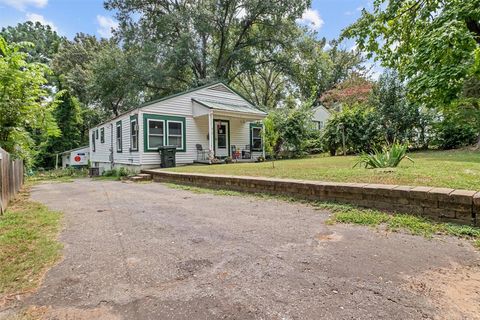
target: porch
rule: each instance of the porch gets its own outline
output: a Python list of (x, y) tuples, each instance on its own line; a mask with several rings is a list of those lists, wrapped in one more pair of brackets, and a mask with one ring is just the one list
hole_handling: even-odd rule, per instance
[(249, 105), (236, 105), (215, 101), (192, 99), (193, 105), (193, 117), (200, 131), (201, 143), (196, 144), (196, 148), (197, 156), (194, 162), (199, 163), (210, 164), (223, 163), (227, 160), (234, 162), (255, 162), (260, 156), (265, 157), (261, 119), (262, 121), (267, 114)]

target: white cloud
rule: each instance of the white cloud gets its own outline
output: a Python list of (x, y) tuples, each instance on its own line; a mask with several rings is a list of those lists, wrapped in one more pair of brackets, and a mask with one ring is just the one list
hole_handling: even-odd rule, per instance
[(320, 30), (320, 28), (324, 25), (324, 21), (321, 17), (318, 11), (313, 9), (307, 9), (303, 14), (301, 19), (298, 19), (298, 23), (308, 26), (311, 30), (316, 31)]
[(48, 0), (0, 0), (0, 3), (16, 8), (16, 9), (21, 11), (25, 11), (27, 7), (32, 6), (39, 8), (43, 8), (44, 7), (48, 4)]
[(118, 22), (113, 19), (112, 18), (100, 15), (97, 15), (97, 23), (99, 24), (99, 28), (97, 30), (98, 34), (101, 36), (105, 38), (110, 38), (112, 35), (112, 29), (114, 29), (118, 27)]
[(26, 19), (29, 21), (35, 22), (39, 22), (44, 25), (48, 25), (53, 29), (51, 30), (57, 31), (57, 29), (55, 25), (52, 21), (45, 19), (45, 17), (39, 14), (33, 13), (27, 13), (26, 15)]

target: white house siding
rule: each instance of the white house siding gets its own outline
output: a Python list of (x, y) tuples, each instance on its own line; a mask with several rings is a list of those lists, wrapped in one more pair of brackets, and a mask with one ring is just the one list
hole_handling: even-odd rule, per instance
[[(200, 144), (204, 149), (208, 149), (208, 116), (193, 117), (193, 104), (192, 99), (211, 100), (221, 103), (243, 105), (247, 103), (243, 98), (232, 92), (223, 85), (220, 84), (200, 89), (175, 96), (142, 107), (99, 126), (91, 129), (89, 136), (91, 140), (92, 131), (105, 127), (105, 143), (100, 144), (100, 132), (96, 144), (96, 151), (93, 153), (91, 141), (90, 143), (91, 160), (93, 164), (110, 169), (111, 124), (115, 134), (115, 126), (118, 121), (122, 120), (123, 144), (123, 152), (117, 154), (115, 136), (113, 140), (113, 153), (115, 166), (137, 166), (135, 169), (156, 167), (160, 167), (160, 156), (158, 152), (145, 152), (144, 131), (144, 115), (149, 114), (161, 116), (172, 116), (185, 118), (185, 139), (186, 147), (185, 151), (177, 151), (176, 156), (177, 164), (186, 164), (193, 163), (197, 158), (197, 150), (196, 145)], [(237, 118), (225, 117), (218, 117), (218, 119), (225, 119), (231, 121), (230, 140), (231, 145), (237, 145), (243, 149), (245, 145), (250, 144), (249, 122), (245, 122)], [(139, 137), (139, 152), (130, 152), (130, 116), (138, 113)], [(261, 153), (254, 153), (254, 157), (258, 157)]]
[[(92, 164), (106, 170), (111, 169), (110, 150), (113, 144), (113, 159), (114, 167), (119, 167), (123, 166), (127, 167), (140, 165), (141, 150), (139, 144), (139, 151), (131, 151), (130, 130), (130, 117), (138, 113), (136, 109), (130, 113), (124, 115), (91, 129), (89, 133), (90, 141), (90, 157)], [(115, 131), (118, 120), (122, 122), (122, 152), (117, 152)], [(92, 142), (92, 133), (98, 129), (99, 134), (95, 141), (96, 148), (94, 153)], [(104, 143), (101, 143), (101, 128), (104, 128), (105, 138)], [(112, 138), (112, 128), (113, 130), (113, 141)], [(141, 122), (139, 116), (139, 123)]]
[[(251, 122), (236, 118), (228, 118), (224, 120), (230, 120), (230, 145), (234, 145), (244, 151), (247, 145), (251, 145), (250, 138), (250, 124)], [(256, 152), (252, 152), (252, 160), (262, 156), (262, 151), (258, 152), (254, 151)]]
[(319, 106), (313, 110), (313, 115), (312, 119), (317, 123), (320, 123), (321, 121), (323, 128), (326, 124), (326, 123), (330, 117), (332, 115), (331, 114), (325, 107), (321, 106)]
[[(141, 116), (138, 118), (143, 118), (143, 114), (148, 114), (167, 115), (185, 117), (186, 123), (186, 152), (177, 152), (176, 157), (177, 164), (184, 164), (193, 163), (197, 158), (197, 153), (196, 144), (200, 144), (204, 149), (208, 149), (208, 142), (207, 138), (208, 132), (208, 116), (193, 118), (193, 106), (192, 99), (211, 100), (229, 104), (245, 104), (246, 102), (243, 98), (231, 92), (219, 84), (218, 89), (206, 88), (195, 91), (152, 104), (141, 108)], [(245, 145), (250, 144), (249, 123), (240, 124), (242, 120), (235, 118), (220, 116), (214, 116), (215, 119), (230, 120), (230, 143), (244, 148)], [(142, 167), (158, 167), (160, 164), (160, 157), (158, 153), (146, 152), (142, 154)], [(140, 145), (142, 149), (144, 145), (144, 136), (142, 133)], [(254, 157), (259, 157), (262, 153), (254, 153)], [(143, 132), (143, 121), (141, 121), (141, 132)]]

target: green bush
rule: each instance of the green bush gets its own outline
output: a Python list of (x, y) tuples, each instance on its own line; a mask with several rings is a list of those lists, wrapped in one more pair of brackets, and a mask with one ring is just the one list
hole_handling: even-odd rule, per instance
[(347, 106), (341, 111), (332, 115), (325, 128), (322, 135), (323, 149), (333, 155), (342, 150), (342, 133), (345, 137), (345, 145), (347, 153), (354, 153), (369, 152), (380, 146), (383, 141), (381, 133), (379, 129), (379, 120), (377, 114), (373, 108), (365, 105), (354, 105), (352, 106)]
[(355, 167), (358, 165), (363, 166), (366, 168), (380, 168), (397, 167), (403, 159), (407, 159), (413, 162), (411, 158), (406, 155), (407, 147), (408, 146), (396, 143), (389, 147), (384, 147), (381, 152), (375, 149), (373, 153), (369, 154), (365, 153), (362, 153), (358, 162), (353, 166)]
[(134, 172), (124, 167), (117, 168), (115, 168), (111, 170), (105, 170), (102, 175), (102, 176), (109, 177), (115, 177), (119, 178), (123, 177), (127, 177), (133, 174)]
[(479, 134), (479, 128), (478, 126), (480, 122), (479, 107), (473, 102), (465, 100), (455, 105), (452, 105), (444, 108), (442, 113), (443, 119), (434, 125), (434, 144), (441, 149), (451, 149), (469, 145), (475, 143)]
[(265, 145), (270, 157), (277, 158), (297, 158), (306, 155), (315, 143), (319, 136), (315, 136), (315, 130), (312, 120), (312, 115), (310, 106), (308, 103), (300, 107), (284, 107), (270, 112), (268, 116), (264, 121), (265, 133)]

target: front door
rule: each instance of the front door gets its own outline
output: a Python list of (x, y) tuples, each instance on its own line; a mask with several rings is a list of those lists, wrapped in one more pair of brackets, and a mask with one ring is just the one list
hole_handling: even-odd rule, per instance
[(215, 142), (214, 140), (215, 148), (215, 157), (229, 157), (229, 121), (215, 120), (214, 123)]

